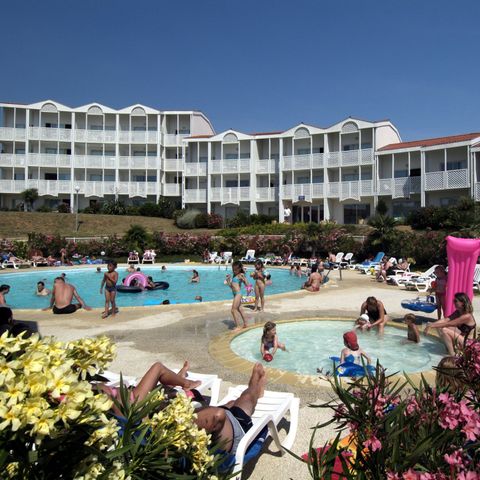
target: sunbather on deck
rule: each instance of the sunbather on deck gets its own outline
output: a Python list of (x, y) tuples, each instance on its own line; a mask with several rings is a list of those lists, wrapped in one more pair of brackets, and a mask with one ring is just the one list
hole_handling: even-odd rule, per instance
[(207, 407), (197, 410), (197, 417), (196, 422), (198, 426), (213, 434), (214, 442), (218, 442), (225, 451), (233, 455), (235, 455), (239, 443), (248, 430), (252, 427), (252, 421), (251, 417), (257, 404), (258, 399), (263, 396), (266, 379), (265, 371), (262, 365), (257, 363), (253, 368), (248, 386), (237, 399), (219, 407)]

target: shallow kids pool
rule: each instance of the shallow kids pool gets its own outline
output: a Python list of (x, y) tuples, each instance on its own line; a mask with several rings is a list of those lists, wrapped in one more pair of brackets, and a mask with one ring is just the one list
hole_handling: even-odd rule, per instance
[[(275, 368), (305, 374), (316, 374), (317, 367), (323, 368), (324, 372), (331, 371), (333, 363), (328, 357), (333, 356), (339, 356), (343, 345), (343, 333), (353, 328), (353, 322), (322, 320), (315, 321), (301, 321), (277, 324), (277, 334), (280, 341), (286, 344), (287, 352), (277, 351), (273, 361), (267, 365)], [(429, 337), (422, 336), (421, 344), (415, 344), (406, 340), (406, 330), (386, 326), (384, 337), (380, 337), (374, 332), (358, 332), (359, 345), (372, 359), (372, 364), (376, 363), (377, 357), (384, 367), (388, 369), (387, 373), (403, 372), (410, 373), (428, 370), (438, 364), (445, 352), (444, 346), (438, 341)], [(260, 342), (262, 334), (262, 328), (255, 328), (236, 336), (231, 343), (232, 350), (238, 355), (252, 362), (263, 361), (260, 354)]]
[[(167, 271), (161, 271), (161, 266), (141, 266), (141, 271), (152, 276), (155, 281), (167, 281), (170, 285), (168, 290), (145, 291), (140, 293), (117, 293), (117, 302), (118, 306), (143, 306), (155, 303), (159, 304), (164, 300), (168, 299), (171, 303), (195, 303), (195, 296), (201, 296), (203, 301), (232, 300), (231, 289), (223, 283), (227, 273), (231, 273), (231, 267), (167, 266)], [(49, 297), (41, 297), (34, 295), (37, 282), (41, 280), (45, 282), (47, 288), (52, 289), (54, 278), (65, 272), (67, 282), (73, 284), (84, 301), (92, 307), (104, 307), (104, 296), (99, 294), (100, 284), (107, 266), (102, 265), (102, 273), (96, 273), (96, 268), (63, 270), (59, 268), (52, 270), (44, 270), (40, 269), (1, 275), (0, 283), (11, 285), (11, 291), (7, 296), (7, 303), (14, 308), (37, 309), (46, 307), (49, 303)], [(271, 269), (272, 285), (266, 287), (266, 295), (282, 293), (299, 289), (301, 285), (305, 280), (289, 274), (287, 270)], [(189, 284), (193, 267), (199, 272), (201, 280), (198, 284)], [(124, 278), (127, 274), (125, 267), (120, 267), (118, 271), (120, 280)], [(247, 277), (253, 271), (251, 266), (247, 272)]]

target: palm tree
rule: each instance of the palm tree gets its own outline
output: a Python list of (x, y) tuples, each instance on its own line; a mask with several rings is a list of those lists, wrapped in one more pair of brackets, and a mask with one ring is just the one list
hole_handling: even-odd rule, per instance
[(26, 211), (33, 210), (33, 206), (34, 202), (38, 199), (38, 190), (35, 188), (30, 188), (32, 189), (27, 189), (20, 193), (24, 201), (24, 210)]

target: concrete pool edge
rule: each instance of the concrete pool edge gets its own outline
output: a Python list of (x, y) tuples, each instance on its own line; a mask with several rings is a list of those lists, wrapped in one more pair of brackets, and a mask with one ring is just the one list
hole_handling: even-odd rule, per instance
[[(262, 325), (257, 324), (249, 327), (243, 331), (235, 332), (227, 332), (212, 339), (209, 344), (209, 352), (212, 357), (224, 367), (239, 373), (248, 374), (251, 372), (254, 363), (234, 353), (230, 345), (233, 339), (238, 336), (249, 330), (262, 328)], [(331, 388), (330, 382), (315, 375), (301, 374), (274, 368), (264, 364), (267, 371), (268, 382), (284, 384), (299, 387), (311, 388), (314, 387)], [(431, 369), (420, 372), (410, 373), (407, 374), (409, 380), (415, 385), (419, 385), (423, 376), (430, 386), (435, 384), (435, 371)], [(302, 318), (283, 320), (276, 320), (276, 324), (301, 322), (306, 321), (340, 321), (352, 324), (351, 317), (345, 318), (322, 316), (314, 318)], [(403, 382), (407, 380), (404, 373), (395, 373), (390, 377), (392, 382), (399, 381)], [(387, 322), (388, 326), (403, 330), (407, 329), (406, 325), (392, 322)], [(439, 340), (438, 335), (432, 334), (427, 335), (434, 339)]]

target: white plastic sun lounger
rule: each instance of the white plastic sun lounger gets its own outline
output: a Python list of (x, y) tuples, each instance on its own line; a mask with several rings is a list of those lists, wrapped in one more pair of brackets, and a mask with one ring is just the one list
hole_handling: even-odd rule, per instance
[[(268, 427), (268, 432), (283, 456), (285, 449), (291, 449), (295, 439), (298, 425), (299, 405), (299, 398), (295, 397), (292, 393), (285, 392), (265, 391), (263, 397), (259, 399), (252, 417), (253, 426), (245, 435), (241, 440), (236, 451), (235, 464), (232, 474), (232, 478), (240, 480), (241, 476), (241, 471), (244, 465), (245, 454), (248, 448), (255, 440), (265, 427)], [(230, 387), (226, 397), (221, 400), (217, 405), (223, 405), (233, 400), (236, 400), (248, 386), (242, 385), (243, 386)], [(280, 440), (278, 425), (289, 412), (290, 424), (288, 433), (284, 439)]]
[[(217, 375), (203, 374), (188, 371), (187, 376), (189, 380), (201, 381), (200, 386), (196, 388), (202, 395), (210, 396), (210, 404), (214, 405), (217, 404), (219, 396), (221, 380)], [(112, 387), (116, 387), (120, 386), (120, 374), (112, 371), (104, 371), (101, 375), (109, 381), (105, 385)], [(128, 387), (135, 386), (139, 380), (133, 376), (123, 376), (123, 384)], [(179, 369), (171, 369), (176, 373), (178, 373)]]

